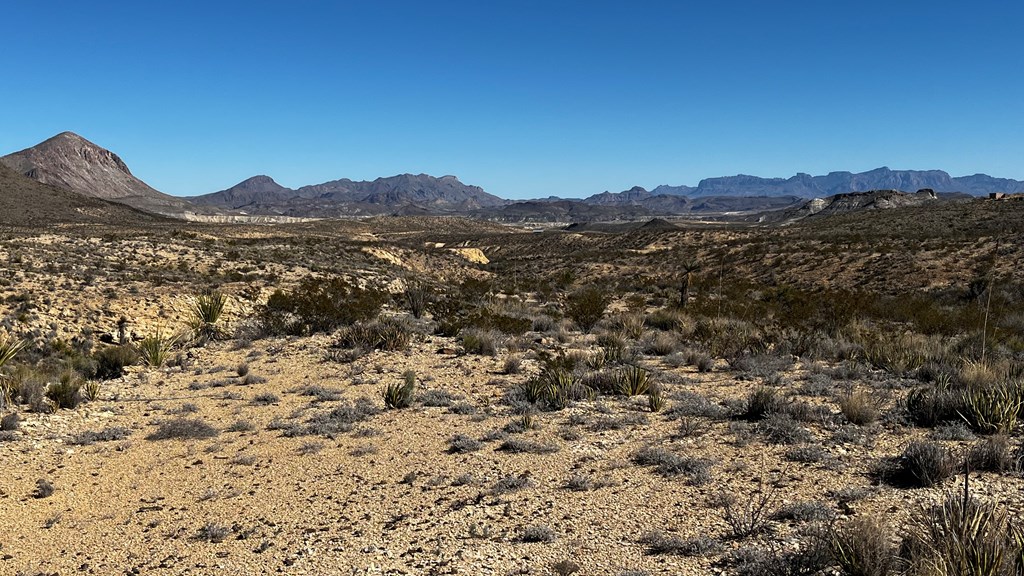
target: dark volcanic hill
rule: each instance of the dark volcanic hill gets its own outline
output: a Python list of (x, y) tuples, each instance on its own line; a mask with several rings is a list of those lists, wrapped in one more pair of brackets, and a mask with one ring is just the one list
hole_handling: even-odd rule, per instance
[(0, 158), (0, 162), (19, 173), (39, 182), (63, 188), (83, 195), (121, 203), (150, 212), (172, 215), (180, 215), (192, 209), (185, 200), (164, 194), (150, 187), (132, 174), (122, 159), (115, 154), (71, 132), (64, 132), (37, 145)]
[(0, 162), (0, 225), (15, 226), (37, 226), (45, 224), (72, 223), (96, 223), (117, 225), (151, 223), (160, 218), (128, 206), (87, 196), (55, 186), (41, 183), (19, 174), (4, 164)]
[(266, 176), (256, 176), (225, 190), (191, 198), (195, 204), (242, 210), (250, 214), (278, 214), (309, 217), (325, 217), (349, 215), (451, 213), (505, 205), (506, 201), (487, 193), (481, 187), (464, 184), (454, 176), (435, 177), (424, 174), (404, 174), (370, 181), (355, 181), (343, 179), (292, 189), (281, 186)]

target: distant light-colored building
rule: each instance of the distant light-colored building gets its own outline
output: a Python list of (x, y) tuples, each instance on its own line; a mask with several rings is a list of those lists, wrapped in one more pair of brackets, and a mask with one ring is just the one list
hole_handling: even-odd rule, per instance
[(994, 192), (989, 194), (989, 198), (995, 200), (997, 200), (1002, 199), (1006, 197), (1006, 193), (1000, 192)]

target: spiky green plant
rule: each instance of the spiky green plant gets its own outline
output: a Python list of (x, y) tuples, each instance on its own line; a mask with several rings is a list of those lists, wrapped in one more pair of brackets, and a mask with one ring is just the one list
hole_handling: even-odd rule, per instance
[(651, 412), (659, 412), (664, 408), (665, 402), (664, 395), (663, 397), (661, 386), (655, 384), (649, 386), (647, 393), (648, 401), (648, 406)]
[(383, 397), (385, 404), (388, 408), (395, 409), (405, 408), (411, 406), (413, 401), (416, 379), (416, 372), (408, 369), (403, 375), (403, 380), (399, 382), (388, 384), (383, 392)]
[(81, 396), (80, 391), (83, 384), (82, 376), (73, 370), (68, 369), (61, 372), (56, 382), (51, 382), (46, 389), (45, 395), (52, 402), (55, 409), (64, 408), (75, 408), (81, 400)]
[(168, 337), (163, 334), (162, 330), (158, 330), (155, 334), (148, 335), (141, 340), (138, 345), (139, 352), (145, 364), (151, 367), (158, 368), (164, 364), (172, 349), (176, 342), (176, 338), (172, 336)]
[(948, 494), (942, 503), (918, 515), (915, 519), (903, 547), (909, 551), (910, 574), (953, 574), (973, 576), (1008, 576), (1020, 574), (1024, 566), (1024, 536), (1007, 509), (992, 503), (980, 502), (969, 495)]
[(647, 393), (652, 383), (649, 372), (645, 369), (639, 366), (632, 365), (625, 367), (619, 371), (619, 378), (618, 387), (621, 394), (628, 396), (635, 396)]
[(1022, 392), (1021, 385), (1017, 383), (1003, 383), (992, 386), (978, 387), (965, 391), (965, 398), (969, 411), (968, 418), (973, 428), (978, 432), (985, 434), (1010, 433), (1016, 428), (1018, 418), (1022, 408)]
[(0, 369), (15, 356), (20, 351), (24, 348), (26, 344), (25, 341), (12, 339), (7, 334), (0, 334)]
[[(0, 369), (17, 355), (16, 354), (24, 348), (26, 344), (24, 341), (11, 339), (7, 334), (0, 334)], [(16, 390), (13, 382), (7, 375), (0, 373), (0, 408), (9, 404), (14, 400)]]
[(227, 295), (217, 290), (211, 290), (193, 297), (189, 304), (189, 324), (198, 340), (210, 340), (219, 338), (225, 333), (218, 323), (228, 301)]
[(88, 380), (82, 387), (82, 392), (84, 396), (88, 401), (93, 402), (98, 399), (101, 386), (100, 380)]

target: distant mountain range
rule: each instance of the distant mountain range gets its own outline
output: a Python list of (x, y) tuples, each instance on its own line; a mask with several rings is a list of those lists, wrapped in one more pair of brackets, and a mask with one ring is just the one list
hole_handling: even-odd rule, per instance
[(826, 175), (816, 176), (800, 173), (789, 178), (763, 178), (755, 176), (743, 175), (703, 179), (695, 189), (687, 186), (659, 186), (653, 190), (653, 194), (679, 195), (689, 197), (726, 196), (789, 196), (805, 198), (817, 198), (846, 193), (885, 189), (912, 192), (922, 189), (931, 189), (937, 192), (959, 192), (977, 196), (997, 192), (1017, 193), (1024, 192), (1024, 182), (980, 174), (953, 178), (946, 172), (939, 170), (918, 171), (912, 170), (892, 170), (886, 167), (860, 173), (842, 172), (832, 172)]
[[(525, 201), (504, 200), (476, 186), (464, 184), (457, 177), (404, 174), (368, 181), (341, 179), (292, 189), (280, 185), (267, 175), (255, 176), (225, 190), (188, 198), (165, 195), (134, 176), (119, 156), (71, 132), (64, 132), (35, 146), (1, 157), (0, 163), (19, 174), (48, 185), (85, 196), (121, 203), (149, 212), (178, 217), (219, 218), (223, 221), (240, 218), (326, 218), (397, 214), (402, 215), (455, 214), (506, 221), (546, 221), (635, 219), (663, 215), (726, 214), (803, 209), (806, 200), (863, 191), (890, 190), (909, 192), (931, 188), (941, 200), (951, 193), (986, 195), (992, 192), (1024, 193), (1024, 182), (978, 174), (956, 178), (943, 171), (891, 170), (885, 167), (861, 173), (833, 172), (819, 177), (801, 173), (786, 179), (742, 175), (704, 179), (696, 187), (661, 185), (650, 191), (638, 186), (618, 193), (605, 192), (582, 199), (551, 198)], [(28, 189), (19, 183), (19, 194)], [(0, 199), (9, 191), (0, 188)]]
[(255, 176), (225, 190), (187, 199), (196, 205), (243, 211), (252, 214), (272, 214), (307, 217), (334, 217), (391, 213), (417, 214), (442, 213), (463, 213), (477, 209), (505, 205), (506, 201), (487, 193), (480, 187), (463, 184), (454, 176), (435, 177), (424, 174), (404, 174), (370, 181), (355, 181), (343, 179), (292, 189), (281, 186), (268, 176)]

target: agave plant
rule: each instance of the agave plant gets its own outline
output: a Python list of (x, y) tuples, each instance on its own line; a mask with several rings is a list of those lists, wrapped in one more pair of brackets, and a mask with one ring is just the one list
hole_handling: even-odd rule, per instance
[(193, 297), (189, 305), (190, 325), (197, 339), (202, 340), (216, 339), (225, 333), (218, 324), (229, 297), (221, 291), (211, 290)]

